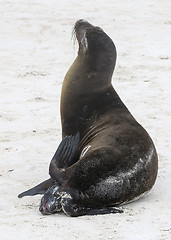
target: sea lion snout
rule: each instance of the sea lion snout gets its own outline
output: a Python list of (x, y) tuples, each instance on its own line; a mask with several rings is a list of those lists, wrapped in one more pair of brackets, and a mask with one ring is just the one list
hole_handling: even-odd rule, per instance
[(44, 195), (41, 200), (40, 207), (39, 206), (39, 211), (44, 215), (54, 214), (55, 213), (61, 211), (61, 207), (60, 200), (61, 200), (59, 196), (56, 196), (56, 192), (58, 188), (54, 185), (55, 186), (50, 187)]
[(87, 20), (83, 19), (80, 19), (76, 21), (75, 26), (79, 25), (83, 23), (88, 23), (89, 24)]
[(92, 28), (90, 27), (94, 27), (92, 25), (88, 23), (88, 21), (82, 19), (80, 20), (79, 20), (75, 23), (73, 32), (74, 32), (75, 35), (77, 39), (79, 45), (82, 46), (83, 51), (84, 51), (85, 53), (88, 48), (88, 44), (86, 36), (86, 33), (87, 29)]

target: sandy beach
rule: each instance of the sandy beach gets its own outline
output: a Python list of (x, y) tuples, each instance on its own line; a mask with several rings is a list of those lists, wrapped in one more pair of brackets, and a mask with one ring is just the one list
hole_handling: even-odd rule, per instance
[[(171, 2), (167, 0), (133, 0), (100, 1), (52, 0), (19, 0), (11, 1), (0, 0), (0, 151), (0, 240), (31, 240), (76, 240), (109, 240), (171, 240), (171, 169), (170, 152), (171, 146), (170, 142), (171, 124), (171, 46)], [(18, 194), (48, 178), (48, 169), (49, 163), (61, 139), (61, 128), (59, 107), (62, 82), (67, 71), (77, 54), (77, 47), (72, 38), (72, 31), (74, 24), (77, 19), (86, 19), (94, 25), (100, 26), (113, 40), (116, 46), (118, 55), (116, 66), (112, 81), (114, 87), (127, 107), (142, 126), (148, 131), (156, 146), (159, 158), (159, 170), (156, 184), (147, 196), (133, 203), (123, 206), (124, 213), (73, 218), (60, 214), (44, 216), (38, 211), (41, 196), (27, 197), (20, 199), (16, 198)]]

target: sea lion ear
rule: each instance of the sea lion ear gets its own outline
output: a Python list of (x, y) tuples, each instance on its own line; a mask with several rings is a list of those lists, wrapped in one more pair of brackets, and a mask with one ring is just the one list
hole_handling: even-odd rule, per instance
[(55, 170), (56, 168), (56, 174), (62, 168), (66, 168), (71, 165), (72, 165), (74, 161), (73, 161), (76, 154), (77, 153), (78, 145), (80, 141), (80, 135), (78, 131), (77, 134), (73, 136), (67, 136), (62, 140), (53, 157), (51, 161), (49, 169), (49, 173), (51, 176), (54, 175)]
[(97, 31), (98, 30), (104, 32), (103, 29), (97, 26), (95, 27)]
[(48, 179), (39, 184), (32, 188), (18, 195), (18, 198), (21, 198), (25, 196), (33, 196), (39, 194), (44, 194), (47, 190), (50, 187), (54, 185), (54, 181), (50, 178), (51, 179)]

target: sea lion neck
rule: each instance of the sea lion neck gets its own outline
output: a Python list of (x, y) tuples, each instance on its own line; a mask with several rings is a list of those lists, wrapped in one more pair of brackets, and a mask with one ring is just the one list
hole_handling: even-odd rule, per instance
[(71, 93), (71, 91), (76, 92), (77, 90), (80, 92), (95, 92), (106, 89), (107, 88), (112, 85), (111, 84), (111, 78), (113, 73), (113, 69), (109, 70), (109, 68), (105, 70), (105, 66), (101, 65), (101, 69), (99, 66), (98, 68), (98, 62), (96, 66), (91, 62), (91, 58), (87, 55), (81, 56), (83, 55), (79, 54), (71, 66), (66, 75), (64, 79), (63, 86), (64, 89), (68, 89)]

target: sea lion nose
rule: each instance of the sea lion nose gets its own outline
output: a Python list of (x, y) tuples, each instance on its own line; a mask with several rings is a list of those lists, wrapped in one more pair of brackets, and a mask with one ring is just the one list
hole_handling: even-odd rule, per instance
[(87, 23), (89, 22), (83, 19), (80, 19), (76, 21), (76, 25), (82, 23)]
[(52, 214), (47, 210), (46, 206), (42, 205), (40, 205), (39, 210), (43, 215), (47, 215)]

